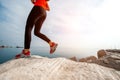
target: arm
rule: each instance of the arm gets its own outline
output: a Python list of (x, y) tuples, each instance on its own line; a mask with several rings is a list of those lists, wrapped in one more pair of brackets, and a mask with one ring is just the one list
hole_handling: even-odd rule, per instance
[(50, 11), (49, 5), (47, 4), (46, 3), (47, 10)]
[(48, 1), (50, 0), (46, 0), (46, 5), (47, 11), (50, 11), (50, 6), (49, 8)]

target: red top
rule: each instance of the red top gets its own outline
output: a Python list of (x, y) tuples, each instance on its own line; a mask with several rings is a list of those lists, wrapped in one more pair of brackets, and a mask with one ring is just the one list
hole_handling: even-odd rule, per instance
[(36, 2), (34, 2), (35, 7), (36, 6), (40, 6), (44, 8), (45, 10), (49, 10), (49, 6), (46, 0), (36, 0)]

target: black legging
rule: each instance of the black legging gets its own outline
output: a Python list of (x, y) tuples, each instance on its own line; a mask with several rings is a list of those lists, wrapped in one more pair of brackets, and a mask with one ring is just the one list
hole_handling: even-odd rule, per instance
[(42, 7), (38, 6), (34, 6), (31, 11), (29, 15), (26, 23), (25, 34), (24, 48), (27, 49), (31, 48), (30, 47), (31, 41), (31, 32), (33, 28), (34, 24), (35, 25), (34, 34), (38, 37), (42, 39), (48, 43), (50, 42), (50, 39), (46, 36), (44, 34), (40, 33), (40, 30), (44, 21), (46, 17), (46, 12)]

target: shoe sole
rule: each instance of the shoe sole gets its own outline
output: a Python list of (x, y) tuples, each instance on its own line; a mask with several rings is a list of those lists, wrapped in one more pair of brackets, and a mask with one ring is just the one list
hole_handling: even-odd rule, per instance
[(23, 54), (22, 53), (20, 57), (15, 57), (15, 59), (24, 58), (30, 58), (31, 56), (30, 55), (28, 56)]

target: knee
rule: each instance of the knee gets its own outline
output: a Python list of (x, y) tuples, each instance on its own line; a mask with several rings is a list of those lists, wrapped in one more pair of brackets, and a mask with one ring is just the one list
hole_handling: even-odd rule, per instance
[(34, 32), (34, 35), (37, 36), (41, 33), (39, 32)]

